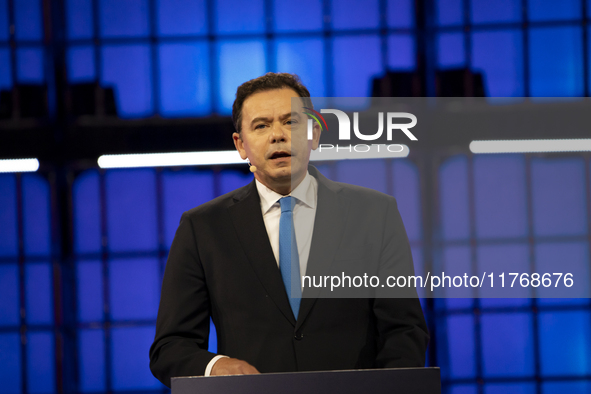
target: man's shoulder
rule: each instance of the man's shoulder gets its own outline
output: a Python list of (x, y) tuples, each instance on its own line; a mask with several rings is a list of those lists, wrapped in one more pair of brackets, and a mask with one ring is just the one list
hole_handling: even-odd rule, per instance
[(252, 183), (249, 184), (217, 197), (207, 202), (193, 208), (183, 213), (183, 215), (191, 218), (206, 217), (211, 216), (215, 217), (225, 211), (239, 199), (241, 198), (251, 191), (253, 187)]
[(365, 204), (372, 203), (391, 203), (396, 201), (394, 197), (390, 195), (374, 189), (370, 188), (342, 182), (329, 181), (338, 192), (338, 195), (354, 202), (357, 202)]
[(365, 203), (369, 201), (381, 202), (379, 201), (388, 202), (395, 201), (394, 197), (374, 189), (347, 183), (330, 180), (315, 168), (311, 168), (312, 175), (317, 179), (319, 185), (326, 187), (340, 197), (346, 198), (353, 201), (357, 201)]

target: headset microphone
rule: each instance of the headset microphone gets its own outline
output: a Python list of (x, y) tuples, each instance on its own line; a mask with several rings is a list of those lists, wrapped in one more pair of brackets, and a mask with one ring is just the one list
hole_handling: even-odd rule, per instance
[(249, 168), (251, 173), (253, 173), (257, 171), (257, 167), (251, 164), (249, 160), (248, 162)]

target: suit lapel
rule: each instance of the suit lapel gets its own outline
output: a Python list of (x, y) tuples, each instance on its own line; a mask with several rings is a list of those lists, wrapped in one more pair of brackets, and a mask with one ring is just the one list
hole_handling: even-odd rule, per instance
[(234, 197), (235, 203), (228, 208), (241, 245), (249, 261), (269, 296), (288, 320), (295, 326), (295, 320), (279, 270), (270, 244), (261, 212), (260, 199), (254, 181)]
[[(318, 181), (318, 192), (317, 207), (313, 231), (313, 237), (307, 267), (306, 275), (311, 277), (324, 275), (328, 272), (341, 241), (346, 222), (348, 201), (338, 195), (341, 188), (336, 183), (329, 180), (317, 171), (314, 167), (310, 166), (309, 171)], [(303, 324), (323, 288), (307, 287), (304, 291), (296, 326), (296, 331)]]

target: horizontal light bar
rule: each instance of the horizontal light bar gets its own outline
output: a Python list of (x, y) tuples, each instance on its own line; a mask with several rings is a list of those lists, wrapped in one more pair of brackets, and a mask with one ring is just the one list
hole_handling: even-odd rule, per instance
[(0, 159), (0, 173), (5, 173), (28, 172), (36, 172), (39, 167), (39, 163), (38, 159), (34, 158), (29, 158), (25, 159)]
[[(98, 164), (100, 168), (125, 168), (148, 167), (179, 166), (206, 165), (241, 164), (245, 164), (246, 160), (242, 160), (237, 150), (229, 151), (214, 151), (146, 154), (103, 155), (99, 157)], [(311, 152), (310, 161), (325, 161), (345, 159), (368, 159), (383, 158), (404, 157), (408, 156), (409, 150), (406, 145), (401, 145), (391, 146), (390, 151), (386, 145), (366, 145), (370, 150), (364, 153), (359, 145), (356, 152), (353, 147), (348, 150), (341, 146), (337, 150), (336, 147), (332, 149), (319, 149)]]
[(331, 148), (323, 148), (325, 144), (321, 144), (319, 148), (311, 152), (310, 161), (329, 161), (351, 159), (376, 159), (399, 158), (403, 158), (409, 156), (409, 147), (403, 144), (385, 145), (384, 144), (360, 145), (335, 145)]
[(141, 154), (107, 155), (100, 156), (98, 160), (98, 164), (100, 168), (122, 168), (145, 167), (180, 166), (205, 165), (239, 164), (247, 162), (241, 158), (237, 150), (231, 151), (215, 151), (193, 152), (171, 153)]
[(544, 140), (524, 140), (472, 141), (469, 146), (472, 153), (525, 153), (548, 152), (572, 152), (591, 151), (591, 139), (548, 139)]

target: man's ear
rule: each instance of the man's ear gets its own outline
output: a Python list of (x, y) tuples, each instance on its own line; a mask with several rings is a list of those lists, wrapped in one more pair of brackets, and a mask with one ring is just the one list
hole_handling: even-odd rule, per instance
[(244, 148), (243, 142), (239, 133), (235, 132), (232, 136), (233, 138), (234, 144), (242, 159), (246, 161), (247, 157), (246, 151)]
[(316, 122), (314, 122), (313, 130), (312, 149), (315, 150), (318, 148), (320, 139), (321, 131), (320, 125)]

